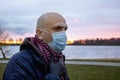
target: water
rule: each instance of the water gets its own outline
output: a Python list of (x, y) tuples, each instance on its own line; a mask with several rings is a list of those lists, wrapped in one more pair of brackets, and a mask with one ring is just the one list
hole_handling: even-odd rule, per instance
[(120, 58), (120, 46), (67, 46), (65, 50), (63, 51), (67, 58), (68, 59), (91, 59), (106, 58)]
[[(2, 47), (4, 52), (6, 52), (6, 57), (8, 58), (12, 57), (15, 53), (19, 52), (19, 46), (4, 46)], [(2, 57), (1, 50), (0, 52), (0, 59)]]
[[(120, 58), (120, 46), (67, 46), (65, 50), (63, 52), (66, 56), (67, 59), (90, 59), (105, 58)], [(7, 53), (7, 57), (10, 57), (19, 51), (19, 46), (6, 46), (8, 47), (4, 48), (4, 51), (6, 48)], [(0, 53), (0, 57), (2, 57), (1, 52)]]

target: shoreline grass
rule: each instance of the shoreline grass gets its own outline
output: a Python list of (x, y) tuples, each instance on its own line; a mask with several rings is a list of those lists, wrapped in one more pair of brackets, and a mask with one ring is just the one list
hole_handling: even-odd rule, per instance
[[(66, 65), (67, 67), (70, 78), (70, 80), (119, 80), (120, 78), (120, 67), (116, 67), (104, 66), (93, 66), (89, 65), (91, 66), (85, 65), (74, 65), (68, 64)], [(0, 63), (0, 80), (2, 80), (3, 73), (6, 65), (5, 63)]]
[[(103, 58), (101, 59), (66, 59), (66, 61), (86, 61), (91, 62), (89, 61), (98, 62), (120, 62), (120, 58)], [(6, 59), (0, 58), (0, 60), (10, 60), (10, 58), (4, 58)]]
[(95, 62), (120, 62), (120, 59), (115, 58), (117, 59), (109, 59), (105, 58), (107, 59), (66, 59), (66, 61), (85, 61), (92, 62), (90, 61)]
[(10, 60), (10, 58), (7, 58), (3, 59), (5, 58), (0, 58), (0, 60)]

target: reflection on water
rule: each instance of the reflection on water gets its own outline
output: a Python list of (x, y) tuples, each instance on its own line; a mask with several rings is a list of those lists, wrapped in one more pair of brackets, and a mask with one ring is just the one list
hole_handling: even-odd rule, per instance
[[(120, 58), (120, 46), (67, 46), (65, 50), (63, 52), (66, 56), (67, 59), (89, 59), (104, 58)], [(19, 46), (7, 46), (7, 49), (10, 50), (7, 54), (7, 57), (11, 57), (11, 56), (19, 51)], [(0, 57), (2, 57), (1, 52), (0, 53)]]
[[(9, 58), (13, 56), (13, 55), (19, 51), (19, 46), (3, 46), (2, 48), (5, 53), (6, 51), (6, 57)], [(0, 50), (0, 59), (2, 57), (1, 52)]]
[(104, 58), (120, 58), (120, 46), (67, 46), (65, 50), (63, 51), (67, 58), (70, 59), (89, 59)]

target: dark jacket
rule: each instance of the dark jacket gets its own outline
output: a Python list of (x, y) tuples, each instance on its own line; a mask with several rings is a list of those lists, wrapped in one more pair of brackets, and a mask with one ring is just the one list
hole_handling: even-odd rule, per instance
[(23, 43), (20, 47), (20, 52), (16, 53), (10, 60), (7, 65), (6, 69), (4, 73), (3, 80), (60, 80), (58, 76), (48, 72), (49, 70), (49, 66), (44, 59), (44, 58), (39, 55), (39, 52), (35, 46), (27, 39), (25, 39)]

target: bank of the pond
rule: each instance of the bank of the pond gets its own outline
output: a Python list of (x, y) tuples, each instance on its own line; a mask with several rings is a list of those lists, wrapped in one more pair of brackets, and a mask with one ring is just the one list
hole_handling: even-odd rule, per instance
[[(95, 62), (120, 62), (120, 58), (108, 58), (110, 59), (107, 58), (105, 59), (66, 59), (66, 61), (82, 61)], [(0, 60), (10, 60), (10, 58), (4, 58), (6, 59), (0, 58)]]
[(120, 58), (108, 58), (110, 59), (107, 58), (105, 59), (66, 59), (66, 61), (82, 61), (95, 62), (120, 62)]

